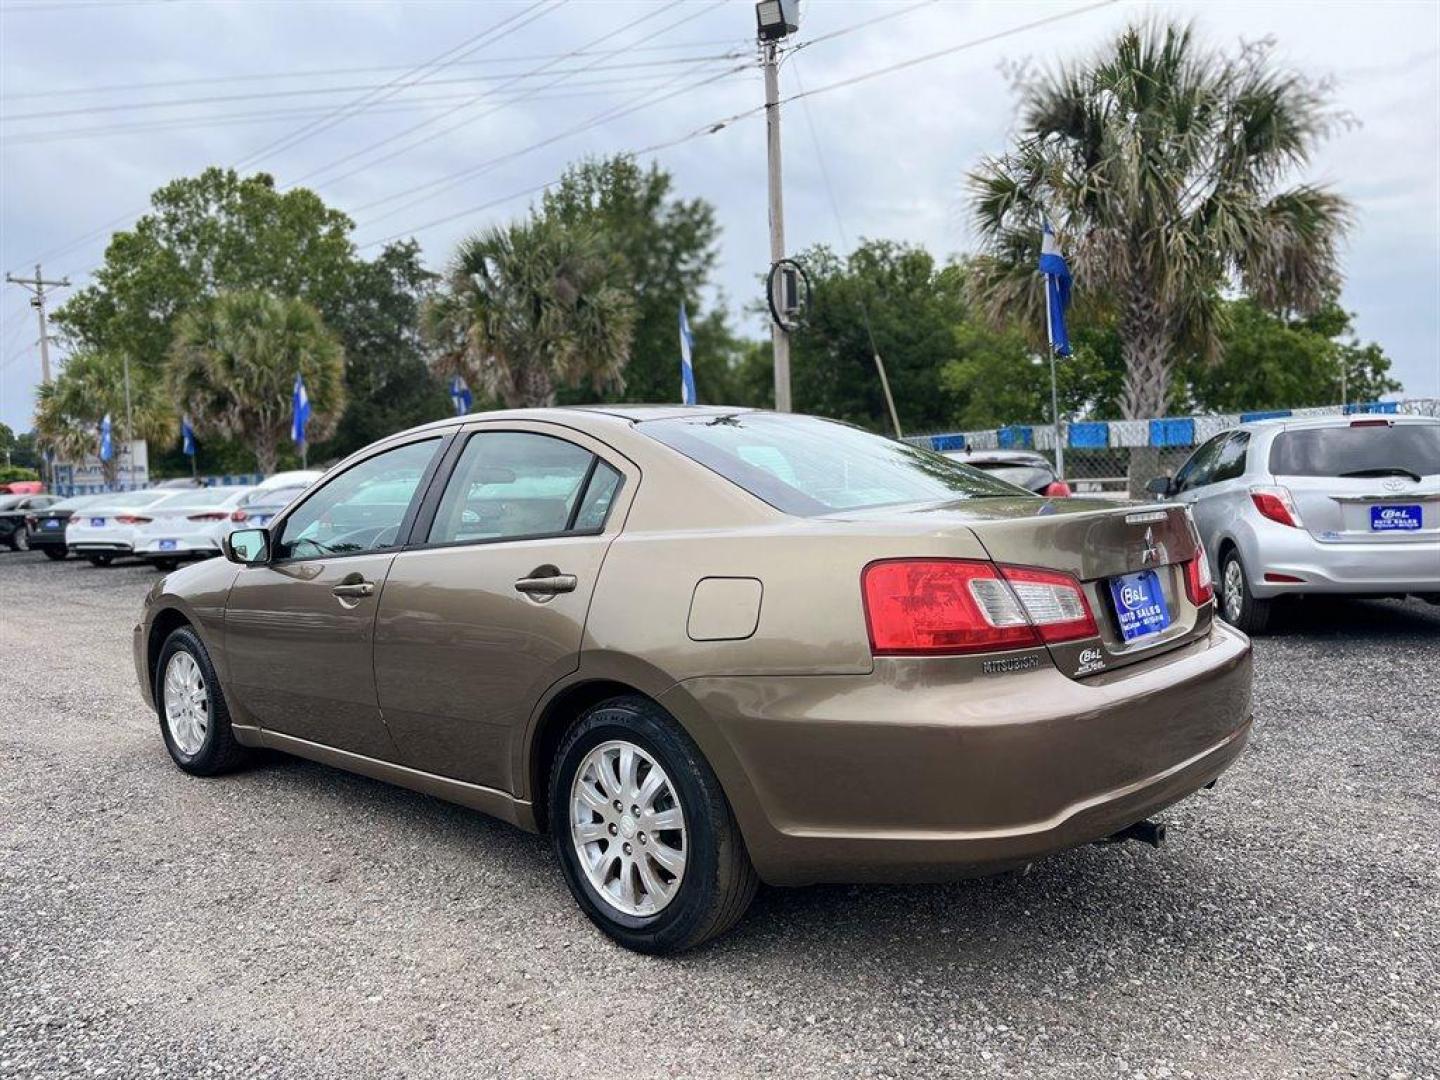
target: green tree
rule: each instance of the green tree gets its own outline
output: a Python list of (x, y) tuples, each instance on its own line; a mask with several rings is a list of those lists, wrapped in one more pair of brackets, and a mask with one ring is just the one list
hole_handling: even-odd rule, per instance
[[(113, 485), (118, 477), (120, 450), (126, 435), (127, 408), (123, 357), (115, 353), (83, 350), (69, 355), (55, 380), (39, 387), (34, 424), (39, 445), (54, 451), (58, 458), (77, 462), (99, 454), (100, 426), (104, 415), (111, 415), (113, 454), (110, 461), (101, 463), (106, 483)], [(164, 439), (175, 428), (175, 415), (167, 403), (159, 378), (154, 372), (132, 366), (130, 374), (130, 410), (134, 437), (152, 441)]]
[(1336, 248), (1351, 214), (1346, 200), (1321, 186), (1283, 184), (1333, 126), (1322, 86), (1272, 65), (1269, 45), (1246, 46), (1232, 57), (1202, 49), (1188, 27), (1157, 23), (1125, 30), (1095, 59), (1022, 84), (1020, 136), (1012, 152), (984, 160), (970, 178), (972, 211), (984, 248), (970, 283), (986, 314), (1000, 324), (1017, 319), (1026, 327), (1043, 328), (1044, 291), (1036, 267), (1044, 218), (1054, 225), (1074, 275), (1077, 298), (1114, 316), (1126, 371), (1119, 409), (1127, 419), (1159, 415), (1166, 405), (1176, 364), (1191, 352), (1213, 358), (1223, 345), (1220, 289), (1237, 283), (1263, 308), (1314, 311), (1333, 295), (1339, 275)]
[[(796, 410), (837, 418), (885, 432), (892, 427), (874, 360), (876, 347), (882, 356), (904, 431), (933, 430), (950, 423), (951, 404), (941, 389), (940, 374), (943, 365), (957, 356), (955, 328), (967, 318), (963, 267), (953, 263), (940, 265), (921, 247), (891, 241), (865, 240), (844, 259), (823, 245), (809, 249), (799, 257), (812, 283), (812, 305), (792, 337), (792, 391)], [(760, 381), (752, 375), (749, 383), (753, 388)]]
[(312, 410), (307, 435), (315, 443), (331, 435), (345, 408), (345, 363), (343, 347), (312, 306), (299, 299), (277, 297), (258, 291), (227, 292), (185, 313), (177, 323), (168, 374), (169, 393), (190, 417), (198, 435), (210, 433), (244, 442), (251, 448), (260, 472), (274, 472), (280, 447), (290, 436), (294, 382), (297, 372), (303, 376)]
[(344, 301), (355, 259), (349, 233), (354, 225), (345, 214), (327, 207), (313, 192), (300, 187), (281, 194), (267, 173), (241, 177), (234, 171), (211, 167), (196, 177), (174, 180), (151, 195), (151, 210), (130, 229), (114, 233), (93, 284), (77, 291), (55, 314), (56, 325), (72, 345), (127, 353), (133, 362), (159, 371), (169, 353), (176, 317), (224, 291), (258, 289), (277, 295), (304, 299), (328, 314)]
[(347, 407), (332, 438), (315, 448), (320, 458), (341, 458), (386, 435), (447, 415), (450, 407), (445, 384), (432, 373), (426, 361), (425, 346), (420, 330), (420, 312), (440, 277), (421, 266), (419, 246), (412, 240), (387, 246), (374, 260), (353, 263), (346, 289), (325, 321), (345, 346)]
[[(586, 160), (569, 168), (558, 184), (545, 193), (539, 214), (567, 225), (596, 231), (616, 268), (615, 282), (629, 286), (635, 308), (633, 340), (619, 398), (631, 402), (678, 402), (680, 394), (678, 312), (683, 300), (692, 330), (697, 391), (702, 401), (725, 401), (729, 398), (731, 367), (741, 346), (727, 326), (723, 308), (705, 313), (701, 297), (716, 263), (720, 231), (712, 205), (700, 198), (685, 200), (674, 196), (672, 175), (652, 163), (647, 170), (626, 156)], [(594, 400), (594, 388), (583, 386), (561, 398)]]
[(614, 267), (594, 230), (531, 214), (530, 218), (489, 229), (460, 243), (442, 290), (426, 306), (425, 324), (436, 349), (435, 367), (443, 375), (460, 372), (474, 388), (510, 407), (555, 405), (558, 390), (586, 385), (596, 394), (622, 390), (633, 330), (635, 309), (628, 293), (614, 283)]
[(1400, 384), (1388, 376), (1390, 362), (1378, 344), (1362, 344), (1354, 338), (1350, 315), (1332, 300), (1312, 315), (1285, 317), (1269, 313), (1251, 299), (1224, 301), (1223, 358), (1217, 363), (1191, 362), (1184, 371), (1190, 397), (1199, 409), (1222, 412), (1325, 405), (1340, 403), (1343, 394), (1350, 402), (1375, 400), (1384, 394), (1401, 389)]

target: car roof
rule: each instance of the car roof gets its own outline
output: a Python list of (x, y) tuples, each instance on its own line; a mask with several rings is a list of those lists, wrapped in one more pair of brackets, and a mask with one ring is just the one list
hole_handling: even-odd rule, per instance
[(1238, 425), (1234, 430), (1257, 432), (1276, 432), (1286, 430), (1293, 430), (1348, 427), (1358, 423), (1383, 421), (1398, 425), (1419, 424), (1440, 424), (1440, 418), (1413, 415), (1372, 413), (1357, 413), (1343, 416), (1330, 415), (1301, 417), (1277, 417), (1251, 421)]

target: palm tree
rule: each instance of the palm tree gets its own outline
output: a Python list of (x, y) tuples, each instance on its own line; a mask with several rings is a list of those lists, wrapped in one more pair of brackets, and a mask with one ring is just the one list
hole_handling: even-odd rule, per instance
[(312, 409), (306, 437), (313, 442), (327, 437), (334, 429), (345, 407), (345, 363), (342, 345), (310, 304), (295, 298), (281, 298), (257, 290), (225, 293), (183, 314), (177, 323), (167, 374), (170, 393), (192, 420), (197, 434), (210, 432), (246, 443), (253, 449), (260, 472), (274, 472), (280, 445), (290, 437), (294, 381), (297, 372), (303, 376)]
[(1115, 316), (1126, 366), (1121, 409), (1127, 419), (1162, 415), (1174, 366), (1183, 350), (1218, 355), (1222, 289), (1238, 285), (1266, 308), (1312, 312), (1338, 290), (1337, 246), (1351, 218), (1348, 202), (1328, 189), (1303, 183), (1280, 187), (1338, 121), (1327, 109), (1323, 87), (1271, 65), (1268, 44), (1244, 47), (1232, 58), (1202, 49), (1188, 26), (1154, 23), (1127, 29), (1095, 59), (1022, 84), (1021, 134), (1012, 152), (986, 160), (969, 176), (972, 212), (984, 247), (970, 280), (974, 297), (992, 320), (1043, 328), (1044, 293), (1036, 268), (1044, 220), (1054, 226), (1075, 278), (1077, 297)]
[(557, 389), (589, 382), (597, 392), (623, 387), (623, 371), (629, 356), (635, 317), (631, 297), (611, 283), (612, 265), (592, 230), (535, 217), (474, 235), (460, 244), (442, 290), (426, 309), (426, 330), (437, 351), (436, 366), (441, 375), (462, 374), (473, 385), (509, 407), (554, 405)]
[[(126, 435), (127, 413), (125, 359), (114, 352), (82, 351), (71, 355), (56, 378), (38, 390), (35, 419), (37, 442), (63, 459), (75, 461), (98, 456), (101, 421), (108, 413), (112, 419), (112, 438), (116, 451), (109, 461), (100, 462), (107, 486), (116, 484), (120, 462), (119, 449)], [(134, 427), (131, 436), (159, 443), (178, 437), (177, 417), (168, 406), (158, 380), (143, 365), (131, 364), (128, 414)]]

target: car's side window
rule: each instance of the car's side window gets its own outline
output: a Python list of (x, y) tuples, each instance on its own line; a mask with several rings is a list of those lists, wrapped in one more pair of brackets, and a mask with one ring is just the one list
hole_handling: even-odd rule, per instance
[(417, 497), (419, 485), (441, 441), (438, 437), (400, 446), (376, 455), (346, 470), (313, 492), (284, 523), (282, 533), (275, 546), (276, 558), (318, 558), (379, 550), (397, 545), (401, 541), (400, 530), (411, 504)]
[(1210, 483), (1221, 448), (1230, 436), (1228, 432), (1212, 438), (1195, 451), (1176, 474), (1175, 481), (1175, 490), (1180, 491), (1190, 490)]
[(1235, 432), (1221, 448), (1218, 454), (1210, 482), (1218, 483), (1239, 478), (1245, 473), (1249, 438), (1249, 434), (1245, 432)]
[(432, 544), (454, 544), (562, 534), (574, 530), (592, 530), (602, 527), (619, 480), (619, 473), (587, 450), (558, 437), (529, 432), (498, 431), (473, 433), (466, 443), (440, 501), (427, 541)]

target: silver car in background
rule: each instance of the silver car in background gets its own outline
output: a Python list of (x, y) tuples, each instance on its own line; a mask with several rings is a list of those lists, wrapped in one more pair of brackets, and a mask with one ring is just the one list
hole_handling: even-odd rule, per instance
[(1258, 421), (1220, 433), (1199, 447), (1173, 477), (1159, 477), (1147, 486), (1153, 494), (1190, 505), (1218, 584), (1222, 617), (1251, 634), (1265, 630), (1273, 600), (1284, 595), (1333, 594), (1374, 597), (1413, 594), (1440, 604), (1440, 418), (1353, 416)]

